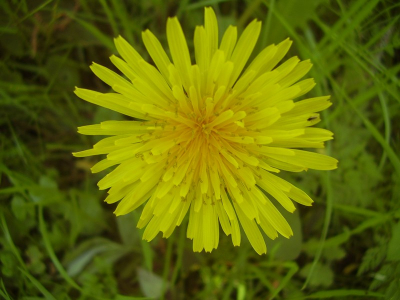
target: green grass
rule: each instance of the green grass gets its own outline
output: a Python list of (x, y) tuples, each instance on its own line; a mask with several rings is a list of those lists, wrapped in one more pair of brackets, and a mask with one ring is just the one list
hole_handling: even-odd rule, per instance
[[(142, 1), (92, 0), (64, 1), (63, 0), (0, 1), (0, 245), (0, 297), (6, 299), (107, 299), (124, 300), (161, 298), (174, 299), (400, 299), (400, 201), (400, 92), (400, 30), (399, 5), (396, 1), (362, 0), (304, 0), (168, 1), (156, 0)], [(192, 242), (185, 237), (186, 222), (167, 240), (158, 237), (151, 244), (141, 240), (142, 230), (135, 229), (140, 211), (116, 218), (112, 213), (115, 206), (103, 204), (104, 194), (95, 186), (101, 175), (91, 175), (89, 168), (96, 162), (95, 158), (74, 159), (71, 152), (91, 147), (95, 139), (77, 134), (76, 127), (110, 119), (121, 119), (119, 114), (82, 102), (72, 93), (76, 86), (107, 92), (107, 88), (89, 71), (92, 60), (113, 69), (107, 57), (116, 52), (112, 39), (121, 33), (146, 59), (150, 59), (141, 41), (141, 31), (149, 27), (166, 46), (165, 25), (168, 16), (179, 15), (191, 48), (194, 27), (203, 22), (204, 5), (211, 5), (217, 13), (222, 32), (229, 24), (237, 24), (240, 32), (254, 17), (263, 20), (263, 29), (255, 54), (267, 45), (291, 37), (295, 42), (287, 57), (297, 55), (302, 59), (311, 59), (314, 65), (309, 75), (315, 78), (317, 85), (307, 96), (332, 95), (333, 106), (323, 114), (321, 126), (334, 131), (335, 137), (323, 151), (339, 159), (339, 168), (328, 173), (311, 171), (298, 174), (281, 174), (304, 190), (316, 201), (312, 208), (299, 207), (299, 212), (287, 217), (295, 233), (293, 238), (267, 242), (268, 255), (258, 256), (244, 237), (241, 247), (234, 248), (227, 237), (221, 235), (220, 246), (210, 254), (192, 252)]]

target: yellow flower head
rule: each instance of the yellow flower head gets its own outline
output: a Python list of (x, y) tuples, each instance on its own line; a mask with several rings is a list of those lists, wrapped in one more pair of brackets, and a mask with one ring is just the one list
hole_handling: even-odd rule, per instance
[(293, 212), (295, 207), (292, 201), (309, 206), (314, 201), (301, 190), (274, 174), (281, 170), (298, 172), (310, 169), (327, 170), (336, 169), (337, 159), (296, 148), (323, 148), (325, 141), (332, 139), (332, 133), (328, 130), (310, 127), (320, 121), (318, 112), (330, 107), (329, 96), (312, 98), (296, 102), (292, 101), (310, 91), (316, 85), (313, 79), (300, 80), (312, 66), (309, 60), (303, 61), (293, 57), (276, 67), (287, 52), (292, 42), (288, 39), (277, 45), (269, 45), (244, 69), (260, 33), (261, 22), (255, 20), (248, 25), (237, 41), (237, 27), (229, 26), (219, 43), (217, 19), (212, 8), (205, 8), (205, 25), (196, 27), (194, 36), (195, 64), (192, 63), (185, 37), (177, 17), (169, 18), (167, 24), (167, 36), (172, 62), (156, 37), (147, 29), (142, 35), (144, 44), (156, 67), (146, 62), (122, 36), (115, 39), (115, 45), (122, 59), (111, 55), (111, 62), (125, 75), (126, 79), (98, 64), (91, 65), (92, 71), (116, 92), (104, 93), (77, 88), (75, 94), (84, 100), (121, 113), (134, 119), (123, 121), (107, 121), (100, 124), (78, 127), (81, 134), (110, 136), (95, 144), (92, 149), (73, 154), (77, 157), (104, 154), (108, 156), (93, 166), (92, 172), (96, 173), (113, 166), (118, 166), (97, 183), (101, 190), (109, 188), (106, 203), (119, 203), (114, 214), (125, 215), (145, 203), (138, 225), (139, 229), (146, 226), (143, 238), (150, 241), (161, 231), (167, 239), (189, 213), (187, 237), (193, 240), (193, 250), (210, 252), (219, 245), (219, 223), (225, 234), (231, 235), (234, 246), (240, 246), (240, 223), (256, 253), (266, 253), (266, 246), (259, 226), (271, 240), (280, 234), (288, 238), (293, 234), (290, 227), (268, 197), (273, 196), (287, 211)]

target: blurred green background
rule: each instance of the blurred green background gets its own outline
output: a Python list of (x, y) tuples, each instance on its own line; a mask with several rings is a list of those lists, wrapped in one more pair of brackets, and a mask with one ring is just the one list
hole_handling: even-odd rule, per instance
[[(205, 1), (121, 0), (0, 0), (0, 246), (0, 296), (5, 299), (191, 299), (400, 299), (400, 112), (400, 31), (400, 3), (396, 1), (362, 0), (275, 0), (211, 0)], [(310, 171), (297, 174), (281, 173), (283, 177), (305, 190), (316, 201), (312, 208), (299, 207), (295, 214), (285, 214), (294, 231), (294, 238), (267, 241), (268, 255), (258, 256), (244, 237), (240, 247), (234, 248), (229, 238), (222, 234), (218, 249), (209, 254), (192, 252), (192, 242), (185, 237), (186, 225), (180, 226), (168, 241), (159, 237), (149, 244), (141, 240), (142, 231), (135, 227), (141, 210), (116, 218), (112, 213), (116, 205), (105, 205), (105, 191), (98, 191), (96, 184), (103, 174), (91, 174), (89, 169), (99, 158), (75, 159), (70, 152), (90, 148), (97, 138), (78, 135), (75, 127), (122, 118), (119, 114), (81, 101), (72, 93), (75, 86), (106, 92), (108, 88), (90, 72), (89, 65), (94, 61), (115, 70), (108, 58), (115, 50), (112, 39), (121, 33), (147, 60), (149, 58), (141, 41), (141, 31), (150, 28), (166, 47), (165, 25), (167, 17), (178, 15), (192, 50), (194, 27), (203, 23), (203, 6), (212, 6), (218, 17), (221, 33), (230, 24), (238, 25), (240, 33), (253, 18), (263, 20), (263, 28), (255, 53), (270, 43), (277, 43), (289, 36), (295, 42), (286, 58), (297, 54), (301, 59), (311, 59), (315, 65), (309, 74), (318, 84), (307, 96), (332, 95), (333, 106), (323, 114), (320, 126), (331, 130), (336, 134), (325, 150), (340, 161), (338, 169), (330, 172)]]

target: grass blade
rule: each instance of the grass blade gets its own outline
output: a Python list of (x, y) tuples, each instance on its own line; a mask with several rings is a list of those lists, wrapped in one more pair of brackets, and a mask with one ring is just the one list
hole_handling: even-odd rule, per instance
[(17, 259), (20, 263), (23, 268), (26, 269), (26, 266), (18, 250), (13, 241), (8, 228), (3, 212), (2, 211), (0, 216), (1, 220), (1, 225), (4, 236), (10, 247), (13, 253)]
[(73, 287), (78, 290), (82, 290), (80, 286), (70, 277), (58, 259), (53, 249), (49, 239), (48, 234), (43, 216), (43, 209), (41, 205), (39, 207), (39, 228), (42, 235), (45, 247), (49, 255), (49, 256), (57, 270), (64, 279), (67, 282)]
[(71, 13), (67, 13), (69, 17), (75, 20), (85, 29), (89, 32), (103, 45), (113, 52), (115, 49), (114, 45), (111, 38), (107, 36), (94, 26), (94, 25), (79, 18), (75, 17), (75, 15)]
[(29, 279), (34, 286), (42, 293), (46, 300), (56, 300), (56, 299), (42, 284), (31, 275), (27, 272), (21, 268), (19, 268), (22, 274)]
[(364, 297), (368, 297), (368, 299), (371, 299), (371, 297), (379, 298), (383, 298), (385, 296), (382, 294), (365, 290), (353, 290), (339, 289), (341, 290), (320, 291), (304, 297), (296, 298), (291, 298), (291, 300), (313, 299), (317, 299), (336, 298), (343, 299), (343, 297), (355, 296)]

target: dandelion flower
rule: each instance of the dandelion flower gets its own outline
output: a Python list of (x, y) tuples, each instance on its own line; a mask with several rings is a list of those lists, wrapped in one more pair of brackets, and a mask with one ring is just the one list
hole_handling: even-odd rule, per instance
[(167, 24), (167, 39), (172, 61), (156, 37), (148, 30), (142, 33), (143, 42), (155, 65), (146, 62), (130, 44), (121, 37), (115, 38), (115, 45), (122, 58), (112, 55), (110, 59), (126, 78), (94, 62), (91, 69), (98, 77), (112, 88), (114, 92), (102, 93), (79, 88), (75, 90), (76, 95), (84, 100), (118, 112), (132, 118), (122, 121), (106, 121), (99, 124), (78, 127), (80, 134), (108, 136), (87, 150), (73, 154), (77, 157), (107, 155), (104, 159), (95, 164), (91, 170), (96, 173), (113, 166), (117, 167), (98, 182), (100, 190), (108, 189), (107, 204), (119, 202), (115, 212), (117, 216), (126, 214), (145, 204), (137, 227), (145, 229), (143, 239), (150, 241), (161, 231), (167, 239), (188, 213), (187, 237), (193, 240), (193, 250), (210, 252), (218, 247), (220, 224), (225, 235), (231, 235), (234, 247), (241, 243), (241, 227), (257, 253), (266, 253), (266, 247), (260, 227), (269, 238), (274, 239), (280, 234), (288, 239), (293, 233), (289, 225), (271, 201), (271, 196), (290, 213), (296, 209), (293, 201), (309, 207), (313, 201), (306, 193), (274, 174), (281, 171), (300, 172), (308, 169), (329, 170), (337, 168), (337, 160), (328, 156), (297, 148), (323, 148), (325, 141), (332, 139), (331, 131), (311, 126), (321, 121), (318, 112), (330, 107), (329, 96), (317, 97), (299, 101), (293, 100), (309, 92), (315, 85), (314, 79), (299, 80), (311, 69), (310, 60), (301, 61), (295, 56), (277, 66), (293, 43), (288, 39), (276, 45), (270, 45), (260, 52), (251, 63), (247, 63), (261, 31), (261, 22), (254, 20), (245, 29), (238, 40), (236, 27), (229, 26), (219, 43), (217, 19), (212, 8), (205, 8), (205, 25), (196, 27), (194, 35), (194, 65), (191, 58), (183, 31), (177, 17), (169, 18)]

